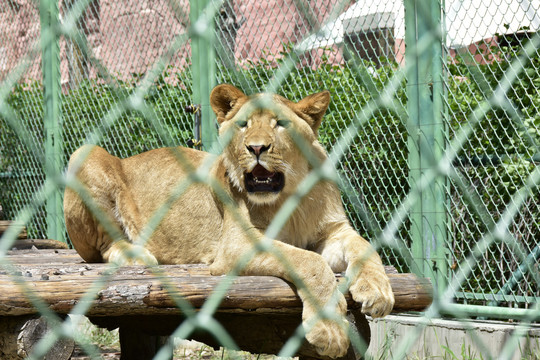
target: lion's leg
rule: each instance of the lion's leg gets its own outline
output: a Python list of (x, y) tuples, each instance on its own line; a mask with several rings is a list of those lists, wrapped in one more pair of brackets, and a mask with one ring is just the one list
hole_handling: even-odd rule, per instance
[(115, 174), (114, 182), (118, 185), (114, 194), (114, 213), (115, 219), (120, 225), (125, 235), (123, 239), (119, 239), (113, 242), (107, 250), (103, 252), (103, 257), (109, 262), (115, 262), (121, 264), (126, 264), (157, 265), (158, 262), (154, 255), (140, 243), (141, 239), (139, 238), (144, 224), (143, 218), (135, 201), (128, 185), (121, 173)]
[(374, 248), (347, 223), (337, 224), (329, 229), (325, 240), (319, 244), (316, 250), (324, 258), (334, 271), (341, 271), (346, 270), (346, 274), (351, 283), (349, 290), (355, 301), (362, 303), (362, 312), (375, 317), (381, 317), (390, 313), (394, 304), (394, 298), (392, 290), (381, 260)]
[(102, 255), (105, 261), (125, 265), (157, 265), (158, 261), (152, 253), (142, 246), (135, 244), (123, 239), (113, 241), (109, 248), (102, 253)]
[(107, 194), (108, 200), (112, 205), (111, 217), (113, 221), (120, 226), (121, 232), (120, 237), (117, 237), (111, 242), (109, 247), (104, 247), (101, 249), (103, 258), (106, 262), (114, 262), (119, 264), (130, 265), (140, 264), (143, 265), (156, 265), (158, 262), (154, 255), (139, 242), (139, 237), (143, 224), (143, 220), (139, 210), (134, 200), (128, 185), (124, 180), (122, 174), (114, 173), (111, 177), (108, 182), (116, 184), (111, 194)]
[[(346, 354), (349, 344), (347, 333), (347, 323), (345, 319), (346, 303), (343, 294), (339, 292), (334, 274), (328, 265), (319, 254), (278, 241), (272, 240), (272, 247), (276, 250), (277, 254), (269, 252), (259, 252), (254, 254), (241, 272), (242, 275), (276, 276), (295, 284), (299, 295), (303, 303), (303, 324), (306, 331), (306, 339), (314, 346), (321, 355), (337, 358)], [(215, 275), (223, 274), (231, 270), (247, 251), (253, 248), (253, 244), (242, 230), (238, 229), (235, 222), (229, 219), (226, 210), (224, 222), (224, 236), (221, 240), (218, 256), (210, 267), (211, 273)], [(318, 319), (323, 308), (328, 308), (329, 313), (336, 314), (338, 319)], [(251, 237), (262, 241), (262, 234), (254, 229)]]
[(88, 262), (103, 262), (104, 260), (101, 253), (100, 248), (111, 241), (109, 238), (105, 238), (107, 235), (103, 232), (95, 218), (84, 203), (78, 193), (66, 186), (64, 197), (64, 212), (66, 228), (72, 244), (82, 258)]
[[(65, 190), (67, 199), (64, 203), (66, 220), (68, 231), (76, 249), (91, 248), (95, 259), (95, 251), (100, 253), (102, 261), (113, 261), (121, 263), (138, 263), (157, 264), (156, 258), (147, 250), (141, 246), (132, 244), (139, 236), (142, 223), (141, 215), (130, 192), (122, 168), (120, 160), (99, 147), (95, 146), (84, 146), (75, 152), (70, 159), (68, 171), (76, 171), (77, 177), (83, 186), (85, 194), (77, 194), (74, 189)], [(68, 217), (71, 222), (68, 226)]]

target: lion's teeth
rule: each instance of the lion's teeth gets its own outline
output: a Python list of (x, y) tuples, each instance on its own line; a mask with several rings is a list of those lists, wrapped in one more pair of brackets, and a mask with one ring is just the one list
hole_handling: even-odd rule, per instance
[(263, 180), (264, 179), (259, 179), (258, 177), (254, 177), (254, 181), (257, 183), (264, 184), (268, 184), (272, 181), (271, 180), (270, 178), (267, 178)]

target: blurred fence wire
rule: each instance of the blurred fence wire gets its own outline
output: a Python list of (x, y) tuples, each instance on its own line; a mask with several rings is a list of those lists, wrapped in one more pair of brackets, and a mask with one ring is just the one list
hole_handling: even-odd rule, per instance
[[(443, 2), (306, 0), (143, 1), (75, 0), (51, 1), (11, 0), (0, 4), (0, 201), (4, 218), (25, 221), (31, 238), (53, 238), (67, 241), (62, 212), (63, 175), (69, 154), (85, 143), (96, 143), (122, 158), (162, 146), (199, 146), (208, 151), (216, 147), (216, 122), (209, 105), (209, 92), (218, 83), (232, 83), (248, 93), (272, 91), (294, 100), (324, 89), (331, 90), (332, 102), (319, 132), (321, 143), (327, 148), (338, 172), (346, 209), (355, 229), (376, 244), (386, 262), (402, 272), (413, 272), (431, 279), (436, 288), (436, 298), (426, 317), (452, 316), (515, 319), (523, 321), (523, 328), (540, 319), (540, 191), (540, 36), (540, 1), (447, 0)], [(200, 129), (187, 107), (200, 104)], [(5, 233), (0, 244), (6, 250), (17, 234)], [(413, 338), (413, 333), (400, 349), (404, 355)], [(505, 351), (510, 354), (517, 345), (509, 340)]]

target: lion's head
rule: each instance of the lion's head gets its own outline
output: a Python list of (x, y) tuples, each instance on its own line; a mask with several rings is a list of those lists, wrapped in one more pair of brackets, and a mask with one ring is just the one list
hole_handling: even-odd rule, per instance
[(249, 201), (258, 204), (273, 204), (279, 199), (294, 193), (298, 185), (310, 170), (309, 163), (296, 144), (300, 140), (309, 147), (309, 151), (320, 161), (326, 157), (324, 150), (317, 140), (317, 132), (330, 100), (330, 93), (326, 91), (310, 95), (296, 103), (277, 95), (257, 94), (249, 97), (232, 85), (222, 84), (213, 89), (210, 98), (210, 102), (220, 125), (220, 136), (230, 131), (233, 135), (224, 152), (225, 163), (230, 180), (237, 189), (247, 194)]

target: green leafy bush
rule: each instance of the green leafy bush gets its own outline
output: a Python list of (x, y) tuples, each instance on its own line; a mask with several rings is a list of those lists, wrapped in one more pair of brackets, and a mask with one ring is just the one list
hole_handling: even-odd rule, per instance
[[(535, 170), (540, 158), (540, 97), (538, 77), (540, 58), (538, 54), (523, 64), (523, 69), (506, 95), (506, 101), (495, 105), (478, 124), (473, 134), (460, 152), (457, 165), (462, 177), (470, 184), (468, 191), (477, 196), (479, 208), (484, 210), (493, 221), (497, 221), (518, 190), (525, 185), (530, 174)], [(471, 112), (481, 101), (490, 98), (500, 81), (505, 78), (511, 62), (520, 56), (522, 45), (490, 49), (498, 61), (480, 65), (472, 63), (468, 57), (449, 60), (448, 104), (451, 117), (449, 125), (451, 135), (470, 119)], [(512, 247), (502, 243), (495, 243), (488, 249), (463, 288), (464, 292), (496, 293), (512, 276), (521, 260)], [(451, 183), (450, 192), (452, 206), (450, 226), (452, 263), (457, 264), (469, 254), (476, 241), (490, 229), (470, 204), (464, 201), (462, 192)], [(533, 190), (509, 230), (515, 240), (527, 253), (532, 253), (535, 246), (539, 246), (540, 228), (536, 220), (540, 215), (538, 188)], [(530, 274), (512, 290), (523, 296), (539, 296), (540, 289)]]

